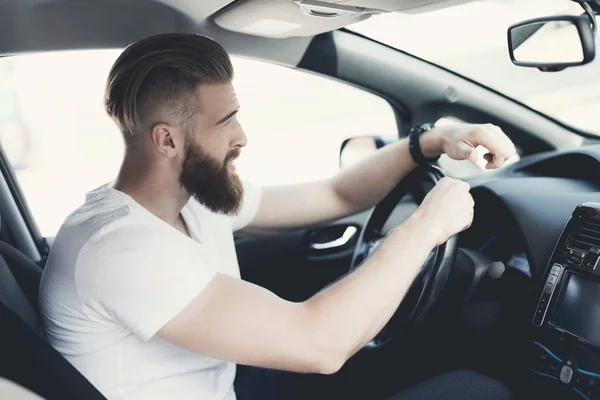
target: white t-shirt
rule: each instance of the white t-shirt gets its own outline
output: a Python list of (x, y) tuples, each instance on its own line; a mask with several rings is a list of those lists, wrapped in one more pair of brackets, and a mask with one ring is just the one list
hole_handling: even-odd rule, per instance
[(107, 399), (173, 399), (234, 400), (235, 364), (203, 356), (172, 345), (156, 335), (157, 331), (182, 310), (204, 289), (218, 271), (240, 278), (232, 232), (247, 225), (256, 215), (261, 198), (261, 188), (244, 183), (245, 193), (242, 208), (236, 218), (213, 213), (191, 198), (181, 212), (193, 238), (188, 237), (154, 215), (124, 193), (106, 186), (89, 193), (84, 204), (68, 217), (55, 238), (42, 279), (40, 289), (40, 310), (45, 339), (81, 372)]

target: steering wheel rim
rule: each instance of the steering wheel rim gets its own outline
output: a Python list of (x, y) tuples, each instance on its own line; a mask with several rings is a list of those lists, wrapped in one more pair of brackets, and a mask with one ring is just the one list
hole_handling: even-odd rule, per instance
[[(397, 337), (401, 336), (402, 332), (420, 322), (435, 303), (445, 284), (455, 262), (458, 246), (458, 235), (454, 235), (443, 244), (435, 247), (429, 255), (393, 316), (379, 334), (368, 344), (365, 348), (378, 348), (387, 344)], [(382, 201), (373, 208), (357, 239), (350, 267), (350, 272), (357, 268), (377, 247), (386, 238), (382, 233), (383, 227), (398, 204), (407, 194), (412, 193), (416, 196), (420, 204), (429, 190), (421, 186), (428, 185), (435, 186), (445, 175), (440, 168), (433, 166), (417, 167), (397, 185)]]

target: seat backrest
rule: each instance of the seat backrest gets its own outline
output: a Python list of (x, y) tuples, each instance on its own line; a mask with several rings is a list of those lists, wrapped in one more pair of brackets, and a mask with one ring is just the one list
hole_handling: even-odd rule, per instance
[[(38, 307), (38, 293), (42, 272), (42, 268), (26, 255), (11, 245), (5, 242), (0, 240), (0, 254), (4, 259), (13, 276), (17, 281), (19, 286), (33, 308), (37, 313)], [(2, 298), (2, 294), (0, 291), (0, 298)], [(21, 313), (16, 313), (22, 316)]]
[[(8, 244), (2, 243), (0, 247), (0, 376), (8, 379), (34, 392), (48, 400), (59, 399), (105, 399), (93, 385), (41, 337), (35, 304), (37, 304), (37, 288), (41, 274), (41, 268)], [(4, 257), (5, 253), (12, 262), (10, 268)], [(33, 267), (40, 269), (38, 274)], [(22, 279), (17, 280), (16, 276)]]
[[(36, 333), (40, 333), (40, 329), (36, 311), (37, 308), (33, 302), (35, 300), (27, 297), (20, 284), (15, 277), (11, 269), (3, 257), (0, 263), (0, 301), (16, 314)], [(21, 282), (28, 281), (35, 282), (36, 278), (38, 286), (41, 275), (41, 269), (35, 265), (40, 271), (37, 277), (33, 276), (31, 272), (24, 271), (21, 267), (13, 263), (13, 269), (20, 271), (22, 277)], [(0, 249), (0, 254), (4, 253)]]

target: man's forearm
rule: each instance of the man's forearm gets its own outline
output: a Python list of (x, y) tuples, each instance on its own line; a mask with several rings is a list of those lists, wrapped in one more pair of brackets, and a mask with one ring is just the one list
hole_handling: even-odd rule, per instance
[[(371, 207), (378, 203), (407, 175), (417, 166), (409, 152), (408, 139), (403, 139), (398, 142), (387, 146), (379, 150), (364, 160), (357, 164), (341, 171), (333, 178), (333, 186), (336, 192), (347, 204), (351, 205), (350, 213), (354, 213)], [(420, 143), (425, 156), (432, 157), (439, 154), (441, 150), (440, 137), (436, 131), (432, 130), (423, 134)]]
[(306, 301), (305, 305), (309, 311), (311, 324), (310, 332), (314, 332), (313, 341), (327, 354), (337, 361), (332, 364), (341, 366), (349, 357), (359, 350), (381, 330), (396, 310), (430, 251), (436, 245), (434, 233), (426, 228), (418, 215), (414, 215), (409, 220), (392, 232), (376, 253), (359, 268), (349, 275)]
[(265, 289), (225, 274), (217, 274), (203, 290), (181, 311), (159, 330), (160, 337), (178, 346), (210, 357), (250, 365), (301, 372), (334, 373), (353, 354), (361, 348), (380, 330), (393, 314), (404, 297), (430, 250), (467, 226), (472, 221), (474, 204), (468, 184), (444, 177), (425, 198), (417, 211), (403, 224), (394, 230), (376, 252), (354, 272), (302, 303), (286, 301)]

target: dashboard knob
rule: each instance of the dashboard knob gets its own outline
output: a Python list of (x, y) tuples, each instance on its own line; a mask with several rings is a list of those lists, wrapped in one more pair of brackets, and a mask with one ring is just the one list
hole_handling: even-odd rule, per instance
[(488, 270), (488, 274), (491, 278), (495, 279), (499, 279), (502, 276), (506, 269), (504, 264), (500, 261), (496, 261), (491, 264)]

